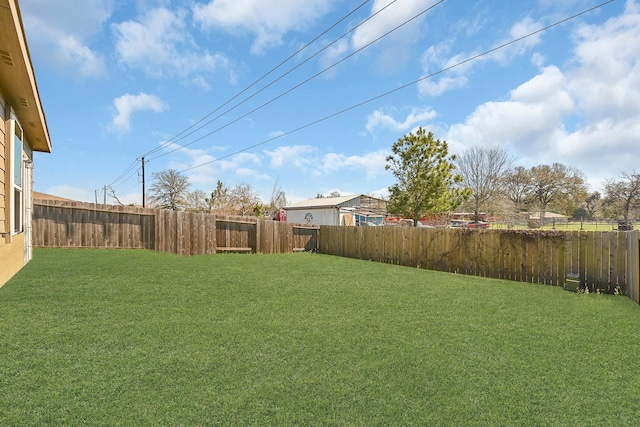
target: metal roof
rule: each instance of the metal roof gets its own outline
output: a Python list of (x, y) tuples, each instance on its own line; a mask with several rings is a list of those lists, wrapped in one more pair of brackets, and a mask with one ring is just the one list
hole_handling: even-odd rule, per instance
[(293, 209), (316, 208), (338, 208), (342, 204), (360, 197), (360, 195), (349, 195), (351, 196), (346, 196), (323, 198), (316, 198), (304, 200), (285, 207), (283, 209)]

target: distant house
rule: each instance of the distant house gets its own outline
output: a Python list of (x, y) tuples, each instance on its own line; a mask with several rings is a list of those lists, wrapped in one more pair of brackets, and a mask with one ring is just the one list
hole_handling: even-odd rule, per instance
[(51, 142), (30, 56), (17, 0), (0, 0), (0, 206), (0, 287), (4, 284), (31, 259), (31, 220), (33, 169), (33, 151), (51, 152)]
[(286, 214), (286, 221), (290, 223), (314, 225), (345, 225), (349, 226), (382, 225), (387, 214), (387, 201), (364, 195), (352, 195), (348, 196), (309, 199), (284, 207)]
[(543, 224), (541, 224), (540, 217), (540, 213), (534, 213), (529, 216), (529, 228), (537, 228), (543, 225), (561, 223), (568, 221), (568, 216), (559, 214), (552, 212), (544, 212), (544, 219)]

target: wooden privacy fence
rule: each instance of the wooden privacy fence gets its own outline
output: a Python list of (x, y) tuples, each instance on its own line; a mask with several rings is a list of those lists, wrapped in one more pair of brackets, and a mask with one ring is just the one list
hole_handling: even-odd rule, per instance
[(32, 231), (34, 247), (63, 247), (148, 249), (184, 255), (210, 254), (229, 251), (272, 254), (317, 249), (318, 228), (301, 226), (254, 218), (226, 217), (209, 214), (84, 203), (43, 200), (35, 200), (33, 208)]
[(560, 286), (564, 285), (567, 277), (577, 277), (582, 288), (614, 293), (617, 287), (628, 294), (635, 302), (639, 302), (640, 267), (639, 236), (638, 231), (624, 232), (573, 232), (526, 230), (510, 231), (506, 230), (436, 229), (395, 227), (351, 227), (321, 226), (318, 252), (366, 260), (370, 260), (449, 272)]
[(271, 254), (318, 249), (321, 253), (457, 273), (560, 286), (565, 284), (567, 277), (576, 277), (582, 288), (612, 292), (619, 288), (638, 304), (640, 293), (640, 256), (638, 231), (623, 232), (609, 231), (584, 232), (572, 231), (436, 229), (400, 227), (356, 227), (334, 226), (309, 227), (253, 218), (221, 217), (210, 214), (99, 205), (75, 202), (39, 201), (34, 202), (32, 227), (33, 246), (43, 247), (140, 248), (186, 255), (207, 254), (231, 251)]

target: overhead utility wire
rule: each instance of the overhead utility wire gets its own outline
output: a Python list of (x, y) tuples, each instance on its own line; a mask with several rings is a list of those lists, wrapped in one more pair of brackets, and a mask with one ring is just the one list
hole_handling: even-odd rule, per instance
[(441, 0), (426, 9), (372, 41), (331, 65), (303, 81), (277, 96), (222, 126), (186, 144), (177, 147), (171, 150), (151, 158), (155, 159), (172, 153), (195, 143), (243, 119), (286, 95), (324, 73), (340, 64), (385, 37), (429, 11), (445, 1)]
[(389, 95), (415, 85), (420, 82), (470, 62), (525, 39), (571, 20), (595, 10), (615, 1), (616, 0), (609, 0), (595, 6), (551, 24), (542, 28), (473, 56), (435, 72), (371, 98), (353, 105), (344, 109), (303, 125), (291, 130), (276, 136), (221, 157), (180, 171), (182, 173), (217, 162), (268, 143), (320, 123)]
[[(132, 169), (128, 176), (124, 179), (123, 179), (121, 183), (116, 186), (118, 186), (122, 185), (128, 181), (137, 174), (139, 175), (141, 170), (141, 167), (137, 167), (137, 168)], [(139, 161), (140, 161), (140, 159), (136, 159)], [(110, 186), (114, 187), (113, 185)]]
[[(178, 137), (194, 127), (231, 102), (255, 85), (274, 72), (301, 52), (319, 39), (357, 11), (369, 2), (371, 0), (365, 0), (354, 9), (302, 47), (288, 57), (234, 96), (195, 123), (154, 149), (151, 150), (135, 160), (132, 163), (124, 172), (109, 185), (112, 186), (121, 180), (142, 158), (158, 151), (166, 147)], [(130, 179), (131, 175), (129, 175), (125, 181)], [(398, 0), (393, 0), (390, 4), (394, 2)], [(201, 129), (200, 126), (197, 130)]]
[[(176, 135), (166, 142), (144, 154), (145, 157), (162, 149), (167, 145), (171, 143), (184, 138), (178, 138), (182, 135), (199, 124), (212, 115), (247, 91), (254, 86), (267, 77), (314, 43), (341, 23), (368, 3), (371, 0), (365, 0), (350, 12), (299, 49), (252, 83), (199, 120)], [(201, 126), (196, 129), (185, 137), (202, 128)], [(394, 2), (398, 0), (393, 0), (390, 4)]]
[[(119, 176), (113, 181), (109, 184), (109, 186), (113, 186), (114, 185), (118, 182), (122, 180), (125, 175), (136, 165), (139, 160), (140, 159), (135, 159), (127, 168), (124, 172), (122, 172), (120, 176)], [(129, 179), (129, 177), (127, 177), (127, 179), (125, 181)]]
[[(172, 142), (174, 143), (182, 140), (207, 126), (213, 122), (227, 114), (265, 90), (308, 62), (333, 45), (338, 41), (354, 31), (395, 3), (398, 0), (393, 0), (363, 21), (329, 43), (309, 57), (304, 60), (255, 92), (213, 118), (180, 138), (174, 138), (156, 149), (154, 152), (166, 147)], [(208, 117), (212, 114), (231, 101), (231, 99), (224, 104), (205, 117)], [(180, 148), (178, 148), (164, 154), (168, 154)], [(153, 158), (161, 157), (159, 155)], [(236, 99), (237, 94), (233, 99)]]

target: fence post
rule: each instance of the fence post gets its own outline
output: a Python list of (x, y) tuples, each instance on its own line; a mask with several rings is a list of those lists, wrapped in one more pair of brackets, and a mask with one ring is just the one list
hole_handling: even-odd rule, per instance
[(258, 254), (259, 252), (260, 254), (260, 243), (261, 233), (262, 223), (265, 221), (257, 217), (255, 225), (255, 244), (254, 253)]
[(639, 303), (640, 291), (640, 245), (638, 231), (629, 231), (625, 232), (627, 239), (627, 270), (626, 274), (627, 280), (627, 294), (634, 302)]

